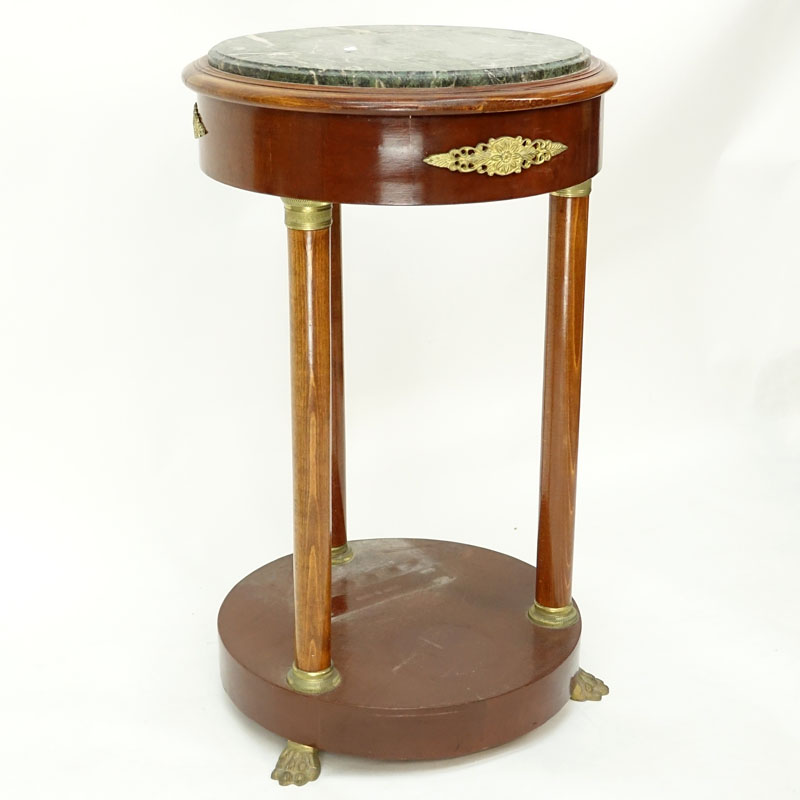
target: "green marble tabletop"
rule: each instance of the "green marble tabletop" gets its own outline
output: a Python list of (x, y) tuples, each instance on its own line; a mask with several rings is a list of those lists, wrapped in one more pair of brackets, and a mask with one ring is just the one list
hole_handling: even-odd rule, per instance
[(210, 65), (226, 72), (267, 80), (319, 85), (398, 88), (428, 88), (489, 85), (536, 81), (570, 74), (586, 69), (590, 60), (590, 51), (574, 41), (544, 34), (499, 29), (437, 26), (367, 26), (310, 28), (262, 33), (228, 39), (210, 49), (208, 56)]

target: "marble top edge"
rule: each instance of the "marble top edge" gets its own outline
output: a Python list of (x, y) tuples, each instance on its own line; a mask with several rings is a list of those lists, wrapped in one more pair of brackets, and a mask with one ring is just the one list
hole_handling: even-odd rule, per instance
[(570, 39), (529, 32), (498, 29), (439, 26), (350, 26), (346, 27), (309, 28), (252, 34), (223, 41), (213, 47), (208, 53), (209, 65), (225, 72), (264, 80), (317, 85), (383, 88), (439, 88), (535, 82), (582, 72), (590, 66), (591, 55), (588, 49)]

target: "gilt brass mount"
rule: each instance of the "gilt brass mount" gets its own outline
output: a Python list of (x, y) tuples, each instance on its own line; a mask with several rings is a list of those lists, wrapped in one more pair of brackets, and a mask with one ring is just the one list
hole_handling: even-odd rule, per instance
[(285, 223), (288, 229), (306, 231), (319, 230), (330, 227), (332, 223), (332, 203), (291, 198), (282, 198), (285, 209)]
[(503, 136), (498, 138), (491, 138), (485, 143), (481, 142), (474, 146), (465, 146), (452, 149), (446, 153), (436, 154), (423, 158), (426, 164), (464, 173), (477, 172), (481, 174), (505, 176), (516, 173), (535, 165), (540, 165), (568, 149), (566, 145), (547, 139), (532, 139), (520, 137)]
[(535, 624), (549, 628), (566, 628), (571, 626), (577, 622), (579, 618), (578, 612), (574, 605), (571, 604), (565, 607), (552, 608), (546, 607), (535, 602), (528, 611), (528, 618)]
[(327, 693), (338, 687), (341, 682), (341, 675), (332, 663), (330, 667), (322, 671), (313, 672), (302, 670), (294, 663), (286, 676), (287, 683), (293, 690), (303, 694), (316, 695)]
[(208, 131), (200, 115), (197, 103), (195, 103), (193, 109), (193, 124), (194, 138), (198, 139), (207, 134)]

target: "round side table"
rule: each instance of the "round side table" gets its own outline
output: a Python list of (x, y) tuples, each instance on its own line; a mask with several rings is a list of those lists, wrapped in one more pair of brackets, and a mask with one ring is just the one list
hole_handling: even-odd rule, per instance
[[(261, 567), (238, 583), (224, 600), (219, 616), (223, 683), (231, 699), (247, 716), (289, 740), (271, 777), (283, 784), (303, 784), (319, 775), (318, 749), (384, 759), (436, 759), (479, 751), (513, 739), (545, 722), (569, 700), (597, 700), (609, 691), (603, 682), (579, 668), (580, 615), (571, 595), (588, 204), (592, 177), (599, 171), (602, 95), (615, 83), (615, 72), (576, 42), (540, 34), (475, 28), (379, 26), (271, 32), (226, 40), (184, 70), (184, 82), (199, 95), (192, 115), (203, 171), (222, 183), (283, 198), (289, 250), (294, 503), (294, 553)], [(550, 193), (550, 209), (539, 525), (536, 567), (497, 552), (457, 543), (422, 539), (347, 540), (345, 517), (345, 461), (340, 204), (424, 205), (490, 201)]]

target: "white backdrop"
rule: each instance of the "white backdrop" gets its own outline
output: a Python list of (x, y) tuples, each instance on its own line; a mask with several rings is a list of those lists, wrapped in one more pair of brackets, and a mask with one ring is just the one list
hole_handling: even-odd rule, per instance
[[(800, 356), (797, 155), (800, 6), (795, 0), (534, 3), (408, 2), (395, 10), (362, 0), (342, 3), (145, 2), (127, 8), (100, 2), (18, 4), (6, 17), (0, 148), (0, 498), (2, 643), (0, 791), (8, 798), (253, 798), (299, 790), (308, 798), (437, 797), (535, 796), (553, 798), (797, 798), (798, 599), (792, 581), (800, 551)], [(600, 704), (572, 704), (540, 730), (497, 750), (447, 763), (391, 764), (327, 755), (320, 781), (301, 790), (282, 789), (268, 779), (282, 741), (242, 717), (224, 696), (218, 680), (215, 614), (223, 596), (245, 573), (291, 549), (287, 277), (281, 202), (218, 185), (201, 174), (191, 133), (192, 96), (180, 83), (181, 68), (221, 38), (309, 24), (421, 23), (527, 28), (578, 39), (617, 68), (621, 81), (607, 96), (604, 167), (592, 196), (574, 592), (584, 612), (583, 665), (609, 682), (613, 693)], [(344, 209), (349, 521), (352, 538), (411, 535), (481, 543), (533, 562), (535, 545), (547, 200), (533, 198), (506, 203), (413, 209), (350, 207)]]

